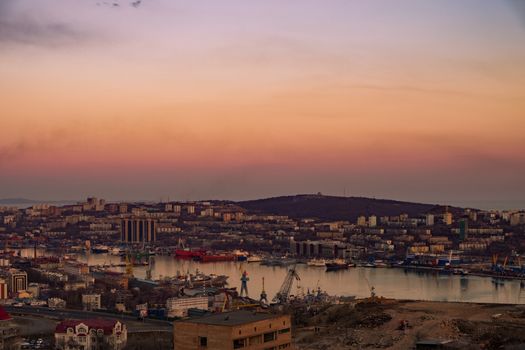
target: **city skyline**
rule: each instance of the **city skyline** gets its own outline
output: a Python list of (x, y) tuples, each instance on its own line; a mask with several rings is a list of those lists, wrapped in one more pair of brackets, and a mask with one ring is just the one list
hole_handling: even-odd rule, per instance
[(238, 1), (187, 3), (176, 1), (142, 1), (137, 8), (122, 0), (119, 6), (105, 6), (89, 0), (67, 4), (53, 0), (35, 2), (9, 0), (0, 2), (0, 92), (3, 97), (0, 136), (0, 198), (79, 199), (89, 195), (122, 200), (170, 198), (183, 200), (216, 199), (242, 200), (300, 193), (362, 196), (424, 202), (463, 202), (496, 201), (520, 202), (525, 196), (525, 142), (522, 135), (525, 125), (525, 70), (524, 23), (512, 1), (388, 1), (331, 1), (327, 2), (305, 1), (250, 3)]

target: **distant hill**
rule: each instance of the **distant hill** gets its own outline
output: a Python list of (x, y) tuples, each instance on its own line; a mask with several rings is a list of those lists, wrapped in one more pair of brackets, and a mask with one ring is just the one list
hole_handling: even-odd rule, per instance
[(30, 204), (28, 205), (39, 203), (39, 201), (23, 198), (3, 198), (5, 199), (0, 199), (0, 204), (8, 205), (13, 204)]
[(58, 200), (50, 201), (40, 200), (36, 200), (24, 198), (0, 198), (0, 205), (13, 206), (23, 207), (28, 206), (39, 204), (63, 205), (72, 204), (76, 203), (78, 201), (68, 200)]
[[(445, 206), (440, 205), (406, 202), (393, 200), (358, 197), (342, 197), (318, 195), (296, 195), (294, 196), (285, 196), (254, 200), (237, 202), (238, 205), (252, 213), (269, 213), (277, 215), (285, 215), (295, 218), (317, 218), (327, 220), (347, 220), (355, 223), (358, 216), (362, 215), (391, 216), (399, 215), (405, 213), (412, 217), (428, 213), (432, 213), (436, 214), (445, 212)], [(450, 207), (449, 210), (453, 213), (459, 214), (462, 208)]]

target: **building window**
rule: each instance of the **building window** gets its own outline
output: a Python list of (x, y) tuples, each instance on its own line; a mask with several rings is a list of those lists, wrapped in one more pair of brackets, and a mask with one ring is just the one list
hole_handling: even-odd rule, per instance
[(241, 338), (243, 339), (235, 339), (233, 342), (233, 348), (236, 349), (243, 348), (247, 346), (246, 338)]
[(207, 337), (199, 337), (199, 345), (202, 347), (207, 347)]
[(262, 336), (260, 335), (256, 335), (258, 336), (253, 336), (249, 338), (249, 344), (250, 346), (263, 343), (262, 342)]
[(291, 343), (290, 345), (290, 343), (286, 343), (286, 344), (279, 345), (279, 349), (285, 349), (290, 348)]
[(277, 332), (280, 334), (288, 333), (290, 332), (290, 328), (284, 328), (286, 329), (282, 329)]
[(265, 343), (268, 342), (274, 341), (276, 338), (276, 332), (268, 332), (270, 333), (265, 333), (263, 337)]

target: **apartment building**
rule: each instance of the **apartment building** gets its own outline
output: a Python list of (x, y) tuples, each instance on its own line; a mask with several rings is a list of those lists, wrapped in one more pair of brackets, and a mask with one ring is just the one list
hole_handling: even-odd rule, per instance
[(235, 349), (268, 350), (294, 349), (291, 340), (291, 320), (289, 315), (278, 315), (266, 313), (259, 313), (242, 310), (215, 314), (174, 323), (174, 350), (181, 350), (228, 350)]

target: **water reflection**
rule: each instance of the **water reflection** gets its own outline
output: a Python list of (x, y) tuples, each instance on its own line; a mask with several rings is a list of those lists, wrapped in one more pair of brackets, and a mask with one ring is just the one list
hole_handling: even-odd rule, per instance
[[(442, 301), (451, 301), (525, 304), (525, 293), (519, 281), (505, 281), (501, 283), (494, 283), (491, 278), (471, 276), (461, 276), (428, 272), (417, 272), (394, 268), (354, 268), (326, 273), (324, 268), (297, 265), (297, 271), (301, 279), (293, 288), (292, 293), (296, 294), (319, 287), (333, 295), (364, 297), (369, 296), (371, 286), (375, 287), (376, 294), (391, 298)], [(249, 278), (248, 287), (251, 297), (258, 298), (262, 288), (262, 279), (265, 278), (265, 289), (271, 299), (277, 293), (287, 272), (285, 267), (263, 266), (258, 263), (237, 262), (201, 263), (185, 260), (177, 260), (169, 256), (157, 256), (152, 259), (151, 271), (153, 279), (176, 275), (179, 272), (193, 272), (197, 269), (206, 273), (224, 274), (230, 276), (229, 285), (240, 289), (242, 272), (247, 271)], [(79, 254), (78, 259), (92, 265), (118, 263), (123, 261), (121, 257), (104, 254)], [(147, 266), (134, 267), (134, 275), (140, 278), (146, 278)], [(125, 271), (123, 267), (114, 267), (115, 271)], [(32, 249), (29, 254), (21, 251), (21, 256), (34, 254)], [(46, 254), (38, 250), (38, 255)]]

